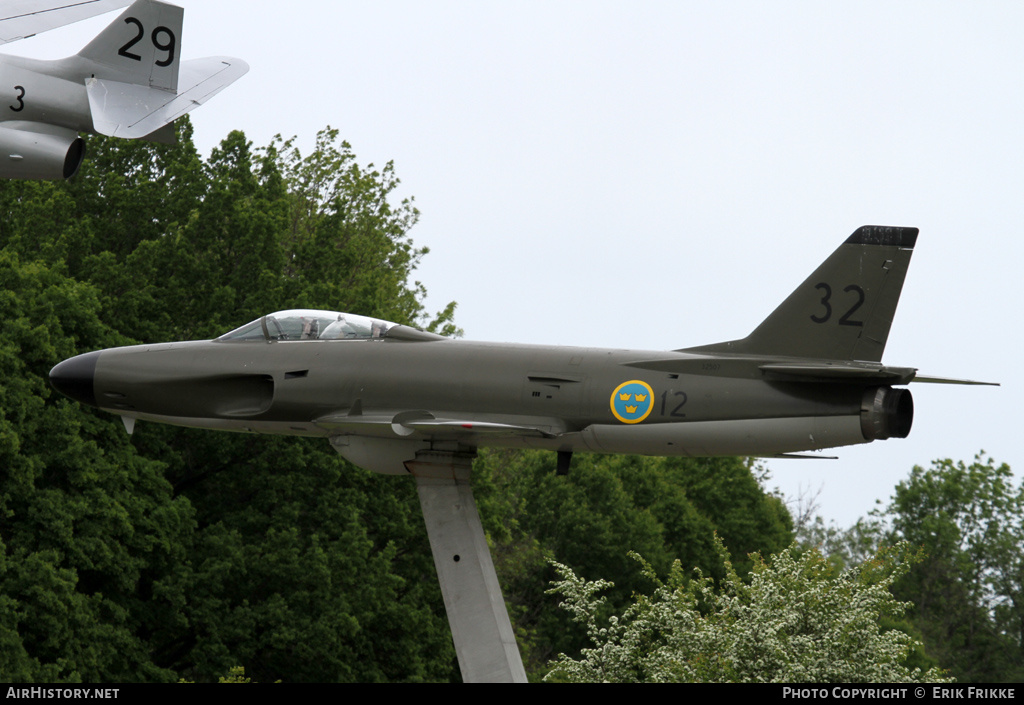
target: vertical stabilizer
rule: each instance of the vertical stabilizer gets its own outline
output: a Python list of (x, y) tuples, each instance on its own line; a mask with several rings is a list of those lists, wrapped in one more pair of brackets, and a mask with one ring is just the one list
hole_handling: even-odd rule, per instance
[(706, 352), (844, 360), (880, 361), (890, 329), (918, 233), (918, 228), (872, 226), (863, 226), (856, 231), (762, 323), (745, 339), (686, 349), (686, 352)]
[(178, 84), (183, 16), (183, 8), (154, 0), (137, 0), (77, 55), (94, 65), (94, 78), (110, 80), (164, 90), (174, 93), (178, 91)]

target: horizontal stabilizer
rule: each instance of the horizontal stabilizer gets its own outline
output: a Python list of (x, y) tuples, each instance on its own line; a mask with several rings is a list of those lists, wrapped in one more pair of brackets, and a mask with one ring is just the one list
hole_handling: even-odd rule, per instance
[(781, 453), (769, 456), (754, 456), (757, 457), (761, 457), (787, 459), (800, 459), (823, 460), (838, 460), (838, 456), (828, 456), (816, 454), (784, 453)]
[(876, 364), (865, 364), (849, 363), (845, 364), (823, 363), (767, 363), (759, 366), (768, 379), (779, 379), (785, 381), (812, 382), (834, 382), (893, 384), (906, 384), (915, 377), (916, 370), (912, 368), (889, 367)]
[(914, 382), (944, 384), (972, 385), (995, 386), (1001, 386), (1000, 383), (986, 382), (962, 379), (917, 375), (911, 380)]
[(627, 366), (662, 372), (711, 376), (718, 374), (727, 375), (745, 374), (747, 369), (755, 365), (768, 380), (789, 382), (871, 384), (905, 384), (912, 380), (916, 372), (914, 368), (885, 366), (878, 362), (811, 360), (765, 362), (762, 358), (735, 356), (714, 358), (702, 355), (630, 362)]
[(249, 67), (243, 60), (228, 57), (210, 57), (181, 63), (179, 87), (186, 87), (175, 94), (164, 90), (131, 83), (92, 78), (85, 82), (95, 131), (101, 134), (129, 139), (146, 137), (208, 100), (246, 73)]
[(6, 0), (0, 8), (0, 44), (9, 43), (127, 6), (131, 0)]

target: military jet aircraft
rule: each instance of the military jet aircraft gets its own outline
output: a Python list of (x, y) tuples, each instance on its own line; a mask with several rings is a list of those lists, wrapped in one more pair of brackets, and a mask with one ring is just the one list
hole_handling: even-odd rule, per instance
[(865, 226), (857, 230), (747, 338), (668, 352), (501, 344), (455, 340), (369, 317), (321, 310), (291, 310), (268, 314), (214, 340), (141, 345), (85, 353), (56, 365), (49, 375), (54, 387), (69, 397), (121, 416), (130, 433), (138, 419), (209, 429), (325, 437), (352, 463), (385, 474), (405, 474), (409, 463), (440, 454), (472, 454), (481, 445), (547, 449), (559, 453), (559, 471), (567, 470), (573, 451), (671, 456), (780, 456), (909, 435), (914, 407), (907, 382), (978, 383), (920, 376), (914, 368), (883, 366), (881, 359), (918, 232), (916, 228)]
[[(0, 178), (45, 179), (66, 179), (75, 174), (84, 157), (84, 142), (79, 132), (164, 142), (174, 142), (173, 121), (215, 95), (249, 70), (245, 61), (221, 56), (180, 62), (183, 8), (154, 0), (138, 0), (77, 54), (61, 60), (48, 61), (0, 55)], [(127, 0), (14, 0), (0, 6), (0, 43), (10, 42), (128, 5)]]

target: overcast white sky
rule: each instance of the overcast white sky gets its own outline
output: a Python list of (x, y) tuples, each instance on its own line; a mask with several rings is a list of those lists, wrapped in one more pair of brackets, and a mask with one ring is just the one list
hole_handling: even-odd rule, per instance
[[(836, 450), (841, 460), (768, 460), (773, 484), (790, 496), (819, 491), (821, 514), (846, 526), (865, 514), (917, 465), (942, 457), (970, 460), (979, 449), (1024, 471), (1024, 442), (1020, 424), (1024, 225), (1024, 4), (1017, 2), (684, 2), (561, 0), (502, 2), (379, 0), (374, 2), (178, 0), (185, 9), (182, 56), (233, 55), (249, 61), (251, 73), (192, 114), (198, 145), (205, 156), (231, 129), (241, 129), (258, 146), (279, 132), (309, 146), (319, 128), (335, 126), (364, 162), (395, 162), (405, 196), (414, 196), (423, 216), (411, 236), (431, 250), (418, 274), (429, 291), (432, 311), (457, 300), (457, 321), (468, 339), (646, 349), (670, 349), (744, 337), (859, 225), (917, 226), (921, 231), (884, 360), (931, 374), (1002, 382), (999, 388), (912, 384), (917, 413), (910, 438)], [(4, 52), (52, 58), (74, 53), (117, 15), (111, 14), (4, 47)]]

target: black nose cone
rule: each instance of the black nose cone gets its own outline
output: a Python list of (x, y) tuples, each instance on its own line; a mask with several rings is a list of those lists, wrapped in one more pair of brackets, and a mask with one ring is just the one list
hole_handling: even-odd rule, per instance
[(50, 384), (60, 393), (76, 401), (92, 406), (97, 406), (95, 398), (94, 387), (95, 366), (102, 351), (96, 351), (74, 357), (64, 361), (55, 366), (49, 373)]

